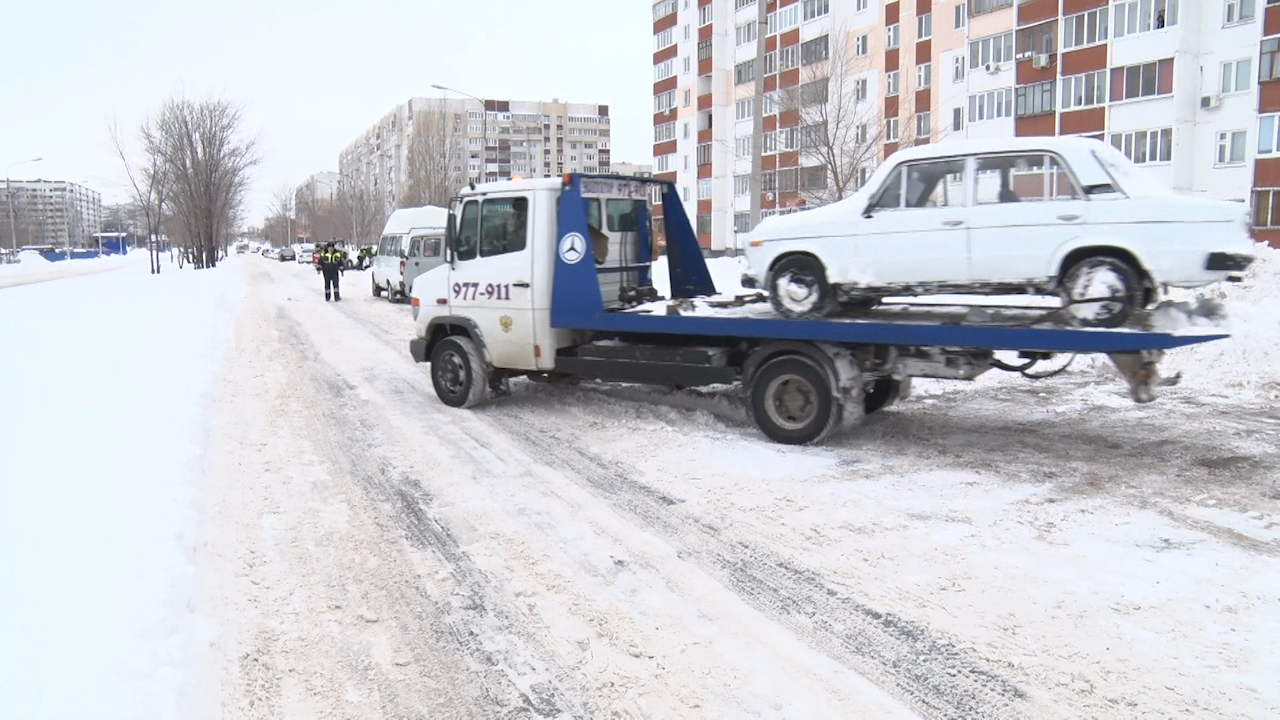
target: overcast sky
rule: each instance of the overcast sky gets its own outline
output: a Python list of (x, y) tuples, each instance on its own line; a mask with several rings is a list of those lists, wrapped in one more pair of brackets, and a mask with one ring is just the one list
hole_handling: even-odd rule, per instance
[(86, 183), (111, 203), (127, 199), (124, 173), (110, 146), (107, 124), (114, 115), (135, 145), (137, 122), (172, 93), (183, 91), (194, 97), (221, 96), (244, 105), (248, 131), (258, 134), (262, 158), (250, 197), (250, 222), (257, 224), (266, 211), (271, 190), (283, 183), (295, 185), (312, 172), (337, 169), (337, 153), (378, 119), (411, 96), (439, 97), (433, 83), (494, 99), (571, 101), (610, 105), (614, 161), (651, 162), (652, 143), (652, 25), (650, 0), (345, 0), (229, 0), (193, 3), (170, 0), (34, 0), (6, 3), (0, 18), (0, 45), (6, 61), (0, 76), (0, 166), (42, 155), (44, 162), (13, 167), (9, 177), (54, 179)]

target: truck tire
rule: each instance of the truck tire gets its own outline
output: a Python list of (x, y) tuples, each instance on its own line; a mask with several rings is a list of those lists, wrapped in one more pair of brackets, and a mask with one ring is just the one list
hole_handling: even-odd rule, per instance
[(430, 368), (433, 385), (439, 399), (447, 406), (458, 408), (471, 408), (483, 402), (489, 397), (490, 372), (473, 340), (464, 336), (449, 336), (439, 341), (431, 353)]
[(375, 297), (379, 297), (381, 294), (381, 288), (377, 285), (376, 280), (374, 280), (371, 275), (371, 279), (372, 295)]
[(898, 400), (900, 393), (900, 381), (889, 378), (880, 378), (875, 380), (865, 392), (863, 397), (864, 409), (864, 414), (869, 415), (885, 408), (893, 404)]
[(828, 373), (810, 358), (794, 354), (775, 358), (765, 363), (752, 377), (750, 391), (750, 406), (754, 420), (763, 433), (776, 442), (792, 445), (803, 445), (821, 441), (840, 423), (843, 409), (833, 393)]

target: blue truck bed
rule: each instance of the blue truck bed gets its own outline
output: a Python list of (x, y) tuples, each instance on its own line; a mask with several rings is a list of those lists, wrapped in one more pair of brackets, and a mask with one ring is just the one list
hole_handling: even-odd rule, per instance
[[(593, 258), (582, 191), (583, 179), (657, 185), (661, 187), (672, 300), (714, 296), (717, 292), (673, 182), (644, 178), (569, 174), (559, 204), (558, 239), (550, 323), (556, 328), (624, 334), (810, 341), (850, 345), (874, 345), (908, 347), (934, 347), (961, 350), (1000, 350), (1057, 353), (1135, 353), (1166, 350), (1226, 338), (1222, 333), (1170, 333), (1133, 329), (1110, 329), (1000, 326), (934, 321), (926, 319), (878, 320), (827, 318), (810, 320), (726, 315), (660, 315), (605, 310)], [(640, 257), (649, 257), (651, 245), (649, 218), (639, 218)]]

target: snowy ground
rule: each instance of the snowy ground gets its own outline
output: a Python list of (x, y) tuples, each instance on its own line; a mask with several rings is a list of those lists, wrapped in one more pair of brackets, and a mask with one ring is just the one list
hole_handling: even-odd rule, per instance
[(77, 259), (52, 262), (33, 252), (20, 252), (20, 263), (0, 264), (0, 288), (11, 287), (95, 273), (140, 265), (146, 267), (148, 263), (146, 250), (133, 252), (123, 256), (116, 255), (87, 259)]
[[(0, 291), (0, 317), (46, 288), (56, 308), (17, 329), (41, 362), (1, 358), (2, 368), (99, 369), (108, 359), (73, 350), (102, 344), (118, 360), (163, 348), (185, 382), (159, 385), (134, 372), (123, 387), (46, 383), (13, 389), (28, 415), (0, 417), (22, 481), (0, 484), (3, 575), (27, 590), (3, 601), (0, 655), (0, 716), (49, 717), (78, 705), (167, 717), (1141, 717), (1260, 717), (1280, 714), (1279, 659), (1272, 649), (1280, 633), (1280, 414), (1271, 395), (1280, 370), (1266, 364), (1278, 332), (1264, 286), (1230, 289), (1259, 310), (1249, 330), (1221, 346), (1174, 351), (1166, 362), (1189, 375), (1153, 405), (1133, 406), (1118, 379), (1088, 366), (1039, 383), (998, 375), (973, 383), (920, 383), (918, 394), (822, 448), (786, 448), (763, 441), (732, 394), (657, 391), (601, 384), (567, 388), (515, 382), (513, 397), (471, 412), (446, 409), (435, 399), (426, 370), (409, 359), (410, 308), (370, 297), (366, 273), (346, 273), (343, 303), (325, 304), (314, 270), (249, 255), (207, 273), (167, 273), (146, 290), (125, 290), (154, 279), (122, 272)], [(61, 453), (54, 429), (98, 427), (114, 417), (151, 436), (81, 441), (75, 453)], [(142, 312), (125, 321), (76, 298), (133, 293)], [(77, 307), (95, 320), (91, 336), (44, 341)], [(206, 390), (200, 367), (216, 349), (221, 365)], [(147, 332), (164, 333), (165, 344), (137, 342)], [(177, 324), (179, 311), (203, 322)], [(78, 632), (87, 654), (69, 645)]]

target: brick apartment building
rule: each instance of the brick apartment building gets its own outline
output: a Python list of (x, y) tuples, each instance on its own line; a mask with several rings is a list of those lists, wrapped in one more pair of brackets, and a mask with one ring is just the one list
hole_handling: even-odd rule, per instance
[[(900, 143), (945, 142), (949, 139), (1047, 135), (1084, 135), (1110, 142), (1159, 180), (1181, 190), (1254, 204), (1256, 236), (1280, 245), (1280, 9), (1280, 0), (772, 0), (767, 4), (768, 27), (759, 31), (757, 0), (660, 0), (654, 3), (654, 175), (678, 183), (702, 246), (713, 255), (736, 248), (736, 234), (749, 228), (757, 42), (765, 42), (761, 217), (803, 209), (816, 186), (830, 181), (813, 148), (812, 135), (785, 96), (844, 102), (831, 93), (852, 94), (859, 110), (855, 137), (866, 139), (869, 152), (848, 190), (854, 189)], [(831, 57), (845, 58), (839, 81), (832, 77)]]

